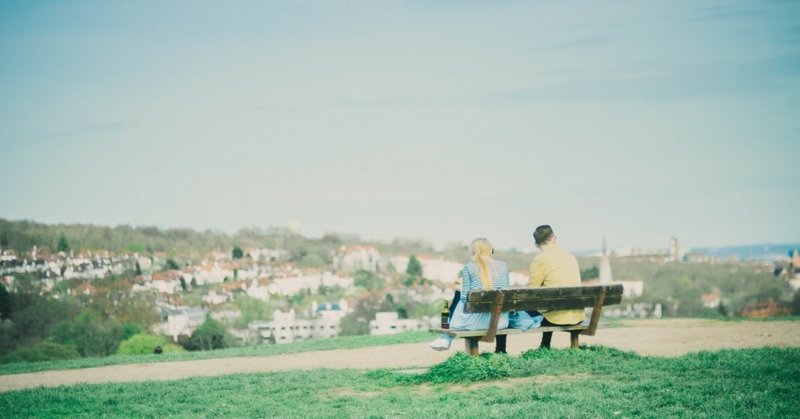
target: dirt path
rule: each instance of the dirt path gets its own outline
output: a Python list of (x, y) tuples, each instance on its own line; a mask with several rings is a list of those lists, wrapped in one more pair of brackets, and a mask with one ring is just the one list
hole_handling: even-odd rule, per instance
[[(43, 386), (48, 387), (86, 383), (118, 382), (179, 379), (196, 376), (208, 376), (237, 373), (264, 372), (324, 368), (348, 368), (361, 369), (426, 367), (442, 361), (458, 350), (463, 350), (462, 340), (457, 340), (449, 351), (437, 352), (428, 348), (427, 343), (410, 344), (258, 357), (221, 358), (204, 360), (109, 366), (74, 370), (47, 371), (34, 373), (0, 376), (0, 392)], [(800, 322), (788, 321), (758, 322), (723, 322), (707, 320), (643, 320), (623, 322), (624, 327), (598, 330), (597, 336), (580, 338), (584, 344), (612, 346), (621, 350), (634, 351), (642, 355), (675, 356), (698, 351), (769, 346), (788, 347), (800, 347)], [(540, 333), (510, 336), (508, 343), (508, 353), (515, 355), (539, 345)], [(553, 347), (564, 348), (569, 346), (569, 334), (559, 333), (553, 337)], [(493, 345), (481, 343), (481, 351), (493, 350)]]

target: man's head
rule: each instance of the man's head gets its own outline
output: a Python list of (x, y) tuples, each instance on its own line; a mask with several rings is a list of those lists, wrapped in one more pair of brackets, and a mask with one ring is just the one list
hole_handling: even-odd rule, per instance
[(554, 233), (552, 229), (549, 225), (539, 225), (535, 230), (533, 234), (534, 239), (537, 246), (541, 246), (549, 243), (555, 239)]

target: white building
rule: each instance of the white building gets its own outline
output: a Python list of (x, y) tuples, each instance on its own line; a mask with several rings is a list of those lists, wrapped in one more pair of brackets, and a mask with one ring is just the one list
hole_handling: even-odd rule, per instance
[(370, 335), (385, 335), (394, 334), (411, 331), (426, 331), (432, 324), (432, 320), (429, 318), (421, 320), (415, 319), (400, 319), (397, 312), (378, 312), (375, 319), (369, 322)]
[(394, 268), (395, 272), (405, 272), (410, 258), (409, 257), (400, 255), (401, 256), (394, 256), (389, 259), (390, 263)]
[(440, 258), (425, 256), (419, 256), (418, 259), (422, 266), (423, 272), (423, 276), (428, 279), (437, 280), (447, 283), (453, 283), (460, 279), (460, 275), (464, 265), (461, 263), (447, 260)]
[(167, 319), (155, 327), (157, 332), (172, 337), (173, 341), (177, 342), (179, 336), (189, 336), (201, 325), (205, 322), (208, 311), (202, 308), (196, 307), (165, 307), (162, 307), (162, 316)]
[(266, 302), (270, 300), (269, 289), (268, 285), (261, 285), (259, 280), (252, 280), (250, 284), (245, 291), (248, 296), (261, 300)]
[(510, 272), (509, 275), (510, 285), (513, 287), (526, 287), (529, 281), (529, 275), (524, 273), (518, 272)]
[(614, 284), (623, 284), (623, 297), (630, 297), (628, 298), (643, 296), (644, 285), (644, 281), (613, 281)]
[(308, 339), (337, 337), (341, 331), (340, 323), (347, 310), (346, 302), (342, 300), (338, 304), (334, 303), (321, 304), (313, 303), (312, 308), (313, 319), (297, 319), (294, 309), (284, 312), (277, 310), (273, 311), (273, 321), (255, 321), (250, 323), (248, 327), (251, 331), (259, 336), (261, 340), (278, 344), (289, 343)]
[(316, 275), (311, 275), (297, 276), (285, 278), (276, 278), (272, 283), (268, 285), (268, 291), (270, 294), (293, 295), (303, 292), (312, 293), (317, 293), (320, 286), (324, 285), (328, 287), (337, 286), (347, 289), (352, 289), (354, 285), (354, 279), (350, 277), (342, 277), (326, 272)]
[(361, 269), (371, 271), (377, 271), (379, 266), (380, 254), (374, 247), (369, 245), (361, 246), (342, 246), (339, 253), (334, 258), (334, 263), (338, 268), (352, 272)]
[(213, 263), (203, 263), (200, 268), (194, 268), (192, 275), (198, 285), (218, 283), (222, 283), (226, 277), (233, 280), (234, 274), (232, 269), (222, 268), (218, 262)]
[(215, 290), (210, 290), (207, 294), (202, 297), (202, 301), (208, 304), (213, 305), (217, 305), (222, 304), (228, 301), (232, 300), (232, 295), (226, 292), (224, 293), (219, 293)]

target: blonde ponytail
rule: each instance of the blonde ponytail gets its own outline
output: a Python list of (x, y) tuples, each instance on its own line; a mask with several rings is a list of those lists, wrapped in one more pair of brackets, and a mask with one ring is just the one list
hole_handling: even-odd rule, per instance
[(489, 264), (492, 259), (492, 247), (488, 239), (482, 238), (474, 239), (471, 245), (471, 257), (478, 267), (481, 281), (485, 290), (491, 290), (493, 287), (492, 278), (489, 269)]

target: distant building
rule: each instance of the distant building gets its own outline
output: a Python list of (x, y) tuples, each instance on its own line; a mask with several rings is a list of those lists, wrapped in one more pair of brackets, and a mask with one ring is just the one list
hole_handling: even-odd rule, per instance
[(603, 252), (602, 254), (599, 272), (599, 284), (611, 284), (612, 280), (613, 280), (612, 275), (610, 261), (610, 256), (607, 250), (606, 245), (605, 238), (603, 241)]
[(208, 312), (207, 310), (199, 307), (189, 307), (183, 306), (177, 307), (163, 305), (161, 309), (162, 323), (156, 326), (157, 331), (164, 335), (171, 336), (174, 342), (177, 342), (179, 336), (189, 336), (201, 325), (205, 322)]
[(269, 321), (254, 321), (247, 326), (261, 341), (278, 344), (289, 343), (308, 339), (337, 337), (341, 332), (340, 323), (347, 310), (347, 303), (343, 300), (338, 303), (312, 304), (312, 319), (298, 319), (294, 309), (284, 312), (277, 310), (273, 310), (273, 319)]
[(721, 296), (717, 293), (709, 293), (701, 295), (701, 301), (704, 307), (709, 308), (719, 308), (721, 301)]
[(425, 319), (421, 320), (415, 319), (400, 319), (397, 312), (378, 312), (375, 319), (369, 322), (370, 335), (386, 335), (400, 333), (410, 331), (426, 331), (431, 325), (431, 319)]
[[(441, 258), (422, 255), (417, 257), (422, 266), (423, 273), (423, 277), (434, 280), (438, 280), (447, 283), (453, 283), (459, 280), (461, 271), (462, 271), (464, 266), (462, 263), (446, 260)], [(407, 259), (406, 261), (406, 268), (407, 266)]]
[(510, 286), (515, 287), (526, 287), (529, 281), (529, 273), (525, 271), (513, 271), (509, 273)]
[(401, 255), (397, 255), (399, 256), (394, 256), (389, 259), (390, 263), (396, 272), (405, 272), (410, 258), (407, 256)]
[[(623, 286), (623, 297), (633, 298), (643, 295), (644, 287), (643, 281), (618, 280), (614, 280), (613, 277), (610, 260), (610, 255), (606, 248), (605, 239), (603, 241), (603, 252), (601, 258), (598, 281), (595, 282), (603, 285), (620, 284)], [(587, 284), (596, 283), (592, 280), (583, 282)]]
[(232, 300), (232, 296), (230, 293), (226, 292), (219, 293), (215, 290), (210, 290), (207, 294), (202, 297), (202, 301), (210, 305), (219, 305)]
[(359, 270), (378, 271), (380, 260), (380, 253), (373, 246), (365, 245), (364, 246), (357, 245), (353, 246), (342, 246), (339, 251), (334, 257), (334, 265), (343, 270), (352, 272)]

